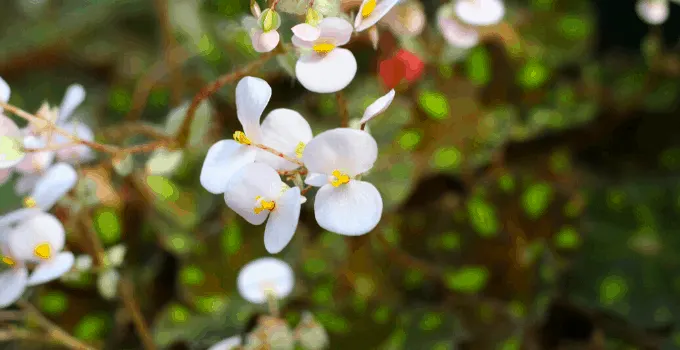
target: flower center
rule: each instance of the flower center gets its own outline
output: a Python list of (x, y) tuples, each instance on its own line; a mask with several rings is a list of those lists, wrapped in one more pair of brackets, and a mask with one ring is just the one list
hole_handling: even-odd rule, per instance
[(46, 260), (50, 258), (51, 256), (51, 248), (49, 244), (47, 243), (41, 243), (36, 246), (34, 250), (34, 255), (39, 258), (42, 259)]
[(241, 144), (247, 145), (251, 145), (252, 143), (250, 139), (246, 136), (244, 132), (240, 131), (236, 131), (233, 135), (234, 140), (240, 143)]
[(11, 267), (12, 265), (13, 267), (16, 263), (15, 260), (7, 256), (3, 256), (0, 260), (1, 261), (5, 264)]
[(260, 195), (255, 198), (257, 206), (253, 210), (255, 214), (259, 214), (263, 211), (266, 210), (270, 211), (270, 212), (274, 210), (276, 205), (275, 201), (270, 201), (264, 200)]
[(368, 0), (364, 5), (361, 11), (361, 14), (363, 18), (365, 18), (371, 15), (374, 11), (377, 5), (377, 1), (375, 0)]
[(296, 147), (295, 150), (295, 154), (297, 158), (301, 158), (303, 157), (303, 153), (306, 146), (304, 142), (299, 142)]
[(350, 179), (350, 177), (345, 173), (341, 172), (338, 170), (334, 170), (332, 173), (333, 177), (334, 178), (330, 180), (331, 185), (335, 187), (339, 187), (341, 185), (349, 183)]
[(318, 53), (321, 54), (327, 54), (337, 47), (334, 44), (330, 43), (318, 43), (313, 46), (313, 50)]
[(23, 204), (25, 208), (33, 208), (37, 206), (37, 204), (36, 200), (32, 197), (28, 196), (23, 199)]

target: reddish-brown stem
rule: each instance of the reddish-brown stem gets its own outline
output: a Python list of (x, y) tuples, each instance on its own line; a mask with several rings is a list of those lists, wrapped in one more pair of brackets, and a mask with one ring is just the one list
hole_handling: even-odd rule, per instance
[(303, 163), (297, 159), (293, 158), (282, 153), (272, 148), (262, 144), (253, 144), (253, 146), (254, 146), (271, 153), (288, 161), (300, 166), (304, 166), (304, 163)]
[(275, 10), (275, 9), (278, 4), (280, 0), (274, 0), (271, 6), (271, 9), (272, 11)]
[(262, 54), (257, 60), (252, 62), (241, 69), (231, 73), (222, 76), (213, 82), (201, 89), (194, 97), (183, 122), (176, 137), (178, 146), (185, 147), (188, 141), (190, 127), (194, 119), (196, 111), (201, 102), (215, 93), (222, 87), (227, 84), (239, 79), (245, 76), (265, 63), (270, 59), (283, 52), (283, 48), (280, 44), (277, 48), (269, 52)]
[(342, 91), (338, 91), (336, 94), (336, 99), (338, 106), (338, 112), (340, 116), (341, 120), (341, 127), (348, 127), (349, 125), (349, 118), (347, 106), (347, 102)]

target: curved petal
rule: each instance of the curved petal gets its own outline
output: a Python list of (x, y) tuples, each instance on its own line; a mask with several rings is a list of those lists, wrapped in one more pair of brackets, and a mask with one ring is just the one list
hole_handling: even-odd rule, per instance
[(364, 5), (368, 0), (364, 0), (362, 4), (355, 21), (355, 29), (358, 33), (374, 25), (388, 13), (400, 0), (379, 0), (374, 10), (370, 14), (370, 15), (364, 18), (361, 13)]
[(454, 5), (454, 11), (459, 19), (469, 25), (480, 26), (485, 26), (497, 24), (501, 21), (505, 13), (505, 6), (502, 0), (458, 0)]
[(86, 96), (85, 90), (83, 86), (78, 84), (73, 84), (68, 87), (60, 107), (59, 110), (59, 116), (57, 120), (58, 123), (62, 123), (67, 121), (70, 117), (75, 109), (83, 102)]
[(295, 36), (306, 42), (312, 42), (319, 38), (321, 33), (320, 29), (316, 27), (306, 23), (302, 23), (294, 26), (291, 29)]
[(347, 128), (336, 128), (324, 132), (318, 135), (308, 143), (304, 150), (303, 161), (310, 172), (331, 175), (334, 170), (339, 170), (351, 176), (355, 176), (363, 173), (371, 169), (377, 158), (378, 150), (376, 141), (371, 135), (364, 131)]
[(255, 148), (241, 144), (233, 140), (222, 140), (211, 146), (206, 156), (200, 175), (200, 181), (203, 187), (208, 191), (214, 194), (220, 194), (224, 192), (229, 181), (233, 174), (239, 170), (245, 165), (249, 164), (255, 161), (257, 152)]
[(232, 336), (217, 343), (210, 347), (208, 350), (232, 350), (240, 346), (242, 341), (240, 336)]
[(308, 173), (308, 174), (305, 179), (305, 182), (307, 185), (319, 187), (323, 186), (329, 183), (329, 176), (325, 174), (315, 173)]
[(34, 286), (52, 281), (62, 276), (72, 268), (75, 260), (74, 255), (70, 252), (61, 252), (51, 259), (38, 264), (36, 268), (32, 272), (28, 280), (28, 286)]
[(251, 35), (251, 40), (255, 51), (262, 53), (272, 51), (278, 44), (280, 40), (280, 35), (276, 30), (272, 30), (268, 32), (264, 32), (260, 30), (255, 30)]
[(322, 57), (315, 53), (303, 56), (296, 62), (296, 76), (299, 81), (307, 90), (318, 93), (333, 93), (342, 90), (350, 84), (357, 72), (357, 62), (351, 51), (341, 48), (336, 48)]
[(245, 166), (232, 177), (227, 186), (225, 192), (225, 201), (228, 206), (247, 221), (254, 225), (260, 225), (266, 220), (269, 210), (263, 210), (256, 214), (254, 209), (260, 206), (258, 198), (264, 201), (272, 201), (276, 202), (280, 196), (284, 185), (276, 171), (268, 165), (261, 163), (253, 163)]
[(479, 33), (473, 28), (466, 27), (460, 24), (456, 21), (441, 13), (438, 17), (438, 28), (447, 42), (452, 46), (464, 49), (471, 48), (479, 43)]
[[(52, 151), (42, 151), (38, 152), (32, 152), (24, 157), (24, 159), (15, 167), (18, 171), (24, 174), (33, 174), (47, 169), (53, 162), (56, 154)], [(24, 147), (31, 149), (38, 149), (46, 147), (46, 140), (41, 137), (33, 136), (29, 135), (24, 138)]]
[(344, 19), (337, 17), (329, 17), (322, 19), (318, 26), (320, 32), (319, 36), (320, 40), (329, 40), (336, 46), (342, 46), (350, 41), (353, 30), (352, 24)]
[(312, 49), (314, 45), (314, 41), (306, 41), (297, 36), (293, 36), (291, 40), (292, 44), (296, 47), (303, 50), (300, 51), (310, 50)]
[(300, 198), (300, 188), (294, 187), (285, 192), (276, 203), (276, 208), (271, 212), (265, 229), (264, 238), (265, 248), (269, 253), (274, 254), (281, 252), (286, 247), (293, 237), (298, 225), (301, 207)]
[(3, 169), (13, 167), (21, 162), (26, 157), (22, 147), (22, 134), (20, 129), (16, 125), (13, 120), (1, 114), (1, 108), (0, 111), (0, 169)]
[[(292, 158), (296, 158), (298, 154), (297, 150), (300, 143), (307, 144), (313, 137), (311, 127), (301, 114), (296, 111), (289, 109), (282, 108), (271, 111), (264, 120), (262, 124), (262, 143)], [(258, 160), (266, 163), (278, 170), (292, 170), (298, 168), (299, 166), (269, 152), (263, 151), (258, 153)]]
[(294, 274), (292, 268), (285, 262), (275, 258), (268, 257), (255, 260), (245, 265), (239, 273), (237, 280), (237, 284), (239, 292), (243, 298), (252, 303), (259, 304), (264, 304), (267, 300), (266, 290), (271, 290), (278, 299), (284, 298), (292, 292), (294, 285)]
[(0, 309), (7, 307), (17, 301), (23, 293), (27, 285), (28, 273), (25, 268), (16, 268), (1, 272), (0, 273), (0, 291)]
[[(57, 158), (63, 161), (74, 163), (78, 163), (90, 160), (92, 159), (94, 155), (92, 150), (88, 146), (82, 145), (76, 145), (63, 148), (56, 151)], [(94, 133), (89, 126), (81, 122), (70, 122), (60, 126), (64, 129), (79, 138), (88, 141), (94, 141)], [(71, 141), (66, 137), (60, 134), (54, 136), (55, 142), (57, 145), (70, 143)]]
[(65, 233), (64, 228), (57, 218), (52, 215), (40, 212), (19, 224), (16, 228), (9, 232), (7, 239), (8, 248), (14, 257), (19, 260), (24, 261), (43, 262), (42, 258), (38, 257), (35, 251), (37, 247), (44, 244), (48, 245), (47, 255), (53, 256), (64, 248), (65, 240)]
[(272, 94), (272, 90), (268, 83), (262, 79), (248, 76), (240, 80), (236, 88), (236, 102), (237, 114), (239, 121), (243, 127), (245, 134), (254, 142), (260, 142), (261, 137), (260, 122), (260, 118), (270, 99)]
[[(9, 85), (4, 79), (0, 77), (0, 102), (4, 102), (4, 103), (8, 102), (11, 95), (11, 89)], [(1, 114), (4, 109), (0, 107), (0, 112)]]
[(328, 185), (321, 187), (316, 196), (314, 206), (316, 220), (321, 227), (329, 231), (348, 236), (357, 236), (365, 234), (374, 229), (381, 219), (383, 204), (381, 196), (376, 187), (368, 182), (353, 180), (348, 184), (335, 187)]
[(47, 172), (40, 177), (32, 191), (30, 196), (34, 199), (38, 208), (46, 211), (51, 209), (57, 201), (58, 201), (76, 185), (78, 177), (76, 170), (70, 165), (66, 163), (59, 163), (49, 168)]
[(377, 115), (385, 111), (389, 107), (393, 100), (395, 96), (395, 90), (393, 89), (385, 95), (379, 98), (367, 107), (360, 122), (362, 124), (367, 122)]
[(41, 210), (37, 208), (23, 208), (11, 212), (6, 215), (0, 216), (0, 230), (14, 225), (34, 215), (41, 213)]

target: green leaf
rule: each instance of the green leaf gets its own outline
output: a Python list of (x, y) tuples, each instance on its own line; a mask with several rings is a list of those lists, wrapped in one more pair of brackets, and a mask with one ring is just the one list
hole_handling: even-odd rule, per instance
[(47, 314), (52, 315), (59, 315), (66, 311), (68, 307), (69, 302), (68, 298), (66, 294), (60, 291), (52, 291), (40, 296), (39, 301), (40, 309)]
[(485, 287), (489, 278), (489, 272), (485, 267), (475, 266), (471, 266), (462, 268), (456, 271), (446, 273), (445, 280), (447, 287), (453, 290), (464, 293), (473, 294), (477, 293)]
[(463, 155), (457, 148), (453, 147), (443, 147), (436, 150), (433, 155), (432, 162), (435, 169), (441, 170), (445, 170), (458, 169), (462, 161)]
[(85, 315), (80, 321), (74, 328), (74, 335), (78, 338), (83, 340), (90, 341), (100, 339), (104, 336), (104, 332), (108, 329), (108, 323), (106, 318), (102, 315)]
[(467, 204), (467, 206), (470, 223), (475, 231), (484, 237), (488, 237), (495, 236), (498, 232), (500, 224), (499, 223), (494, 208), (483, 199), (479, 197), (474, 197)]
[(94, 216), (94, 225), (96, 230), (103, 242), (106, 245), (117, 243), (120, 239), (121, 235), (121, 225), (119, 216), (115, 210), (108, 208), (102, 208)]
[(467, 76), (474, 85), (483, 86), (490, 82), (492, 77), (491, 66), (491, 60), (487, 51), (484, 47), (478, 46), (471, 50), (466, 62), (466, 70)]
[(440, 120), (448, 118), (449, 114), (449, 104), (446, 96), (439, 92), (435, 91), (422, 91), (419, 96), (419, 104), (423, 111), (431, 118), (436, 120)]
[(600, 299), (601, 303), (605, 305), (609, 305), (613, 304), (622, 299), (626, 296), (628, 288), (627, 282), (623, 277), (615, 275), (610, 275), (603, 280), (600, 285)]
[(519, 72), (517, 77), (519, 84), (523, 87), (527, 89), (535, 89), (539, 87), (545, 83), (549, 76), (549, 71), (547, 67), (543, 64), (541, 62), (532, 60), (526, 63)]
[(553, 194), (553, 190), (550, 185), (543, 183), (536, 183), (538, 184), (533, 184), (526, 189), (522, 197), (522, 203), (526, 214), (531, 218), (535, 219), (541, 216), (547, 209), (552, 199)]

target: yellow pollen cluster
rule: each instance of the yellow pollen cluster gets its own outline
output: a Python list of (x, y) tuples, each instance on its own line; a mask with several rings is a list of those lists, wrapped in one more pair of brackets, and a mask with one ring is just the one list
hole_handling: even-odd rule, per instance
[(297, 158), (301, 158), (303, 157), (303, 153), (306, 145), (302, 142), (299, 142), (296, 147), (295, 149), (295, 153)]
[(12, 258), (5, 256), (3, 256), (1, 260), (0, 261), (1, 261), (5, 264), (10, 266), (14, 266), (16, 263)]
[(252, 143), (250, 139), (246, 136), (244, 132), (240, 131), (236, 131), (233, 135), (234, 140), (242, 144), (247, 145), (251, 145)]
[(313, 50), (318, 53), (321, 54), (327, 54), (331, 52), (336, 47), (334, 44), (328, 43), (318, 43), (313, 46)]
[(350, 179), (350, 178), (347, 174), (343, 173), (338, 170), (333, 170), (332, 174), (335, 179), (334, 179), (330, 182), (332, 186), (337, 187), (341, 186), (340, 185), (349, 183)]
[(30, 197), (25, 197), (23, 200), (23, 204), (25, 208), (33, 208), (37, 206), (37, 204), (36, 200), (32, 197), (28, 196)]
[(37, 245), (34, 250), (34, 255), (39, 258), (45, 260), (50, 258), (51, 256), (51, 249), (50, 245), (46, 243), (42, 243), (42, 244)]
[(364, 5), (361, 11), (361, 14), (363, 18), (365, 18), (371, 15), (375, 9), (377, 5), (377, 1), (375, 0), (368, 0)]
[(254, 208), (254, 213), (259, 215), (262, 211), (267, 210), (271, 211), (274, 210), (275, 206), (275, 202), (274, 201), (270, 201), (262, 200), (262, 196), (258, 196), (254, 199), (259, 203), (259, 206)]

